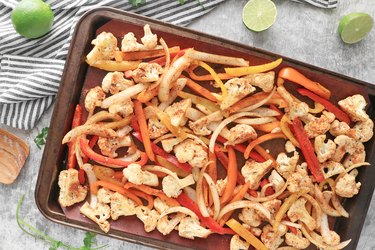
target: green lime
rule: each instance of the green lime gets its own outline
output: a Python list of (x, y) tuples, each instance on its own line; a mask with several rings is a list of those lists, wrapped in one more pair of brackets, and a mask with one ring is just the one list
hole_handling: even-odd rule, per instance
[(258, 32), (268, 29), (276, 20), (277, 12), (275, 4), (270, 0), (251, 0), (243, 7), (243, 13), (242, 18), (244, 23), (248, 29)]
[(352, 13), (347, 15), (342, 18), (339, 24), (338, 31), (341, 38), (345, 43), (351, 44), (356, 43), (362, 40), (371, 30), (374, 24), (374, 21), (372, 17), (366, 13)]
[(27, 38), (36, 38), (40, 37), (44, 35), (51, 30), (54, 18), (54, 14), (49, 5), (45, 3), (41, 0), (23, 0), (18, 3), (12, 12), (12, 16), (11, 17), (13, 25), (16, 31), (21, 35)]

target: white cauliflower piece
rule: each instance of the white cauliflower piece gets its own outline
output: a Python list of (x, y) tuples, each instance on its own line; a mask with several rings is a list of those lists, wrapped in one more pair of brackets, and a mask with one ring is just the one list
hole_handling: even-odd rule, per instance
[(293, 193), (298, 192), (302, 190), (307, 190), (312, 191), (314, 190), (314, 186), (311, 179), (308, 174), (307, 170), (300, 168), (296, 168), (296, 172), (292, 173), (287, 179), (288, 180), (288, 184), (287, 189), (291, 192)]
[(164, 235), (168, 235), (169, 233), (173, 231), (173, 230), (180, 222), (186, 215), (183, 213), (179, 213), (175, 214), (169, 215), (164, 216), (158, 220), (157, 225), (157, 230)]
[(268, 181), (273, 184), (273, 188), (274, 187), (276, 192), (282, 188), (285, 184), (285, 182), (281, 175), (275, 170), (272, 170), (271, 173), (268, 178)]
[(115, 71), (117, 72), (110, 72), (103, 78), (102, 83), (102, 88), (105, 93), (111, 92), (109, 93), (114, 94), (121, 92), (129, 87), (134, 85), (134, 82), (130, 80), (124, 78), (124, 74), (123, 72), (119, 72)]
[(331, 124), (335, 119), (335, 118), (334, 114), (329, 112), (323, 111), (323, 114), (318, 118), (311, 115), (309, 115), (307, 119), (308, 121), (304, 128), (309, 138), (314, 138), (320, 135), (325, 135), (326, 132), (330, 130)]
[(247, 225), (251, 227), (258, 227), (262, 222), (261, 218), (257, 211), (255, 209), (249, 208), (243, 208), (241, 212), (240, 214), (239, 212), (238, 218)]
[(106, 188), (100, 188), (97, 193), (97, 201), (100, 203), (106, 204), (110, 203), (112, 194), (114, 193), (110, 191), (105, 189)]
[(169, 197), (173, 197), (175, 198), (181, 194), (182, 190), (182, 189), (195, 183), (193, 176), (191, 174), (180, 180), (177, 176), (173, 177), (169, 175), (163, 178), (162, 183), (162, 188), (164, 193)]
[(208, 154), (207, 149), (200, 144), (191, 139), (187, 139), (182, 142), (174, 147), (174, 152), (179, 162), (184, 163), (188, 162), (192, 167), (202, 168), (203, 167), (207, 164), (208, 160)]
[(355, 178), (357, 174), (357, 172), (353, 171), (350, 173), (346, 174), (341, 178), (338, 180), (335, 187), (336, 187), (336, 194), (342, 197), (349, 198), (353, 197), (354, 195), (358, 194), (361, 184), (360, 182), (356, 183)]
[(150, 138), (151, 139), (155, 139), (165, 134), (169, 131), (167, 127), (156, 118), (152, 118), (148, 119), (148, 131)]
[(117, 220), (120, 216), (128, 216), (135, 215), (136, 213), (136, 203), (132, 200), (128, 198), (117, 192), (115, 192), (111, 197), (110, 201), (111, 211), (111, 217), (113, 220)]
[(137, 218), (141, 220), (144, 224), (144, 229), (146, 232), (150, 232), (154, 230), (155, 229), (157, 225), (158, 219), (160, 215), (157, 211), (153, 209), (151, 210), (147, 207), (143, 206), (139, 206), (137, 207), (136, 208), (136, 214)]
[(218, 179), (216, 182), (216, 186), (219, 196), (223, 196), (222, 195), (225, 189), (227, 182), (227, 178), (223, 179)]
[(170, 208), (166, 203), (167, 202), (165, 202), (158, 197), (157, 196), (154, 200), (154, 207), (158, 213), (159, 212), (161, 214), (166, 210)]
[(109, 113), (114, 114), (118, 114), (122, 116), (122, 117), (126, 117), (132, 115), (133, 113), (133, 104), (132, 100), (128, 99), (129, 100), (124, 100), (123, 102), (118, 104), (114, 104), (110, 105), (108, 109)]
[(309, 106), (304, 102), (293, 102), (289, 105), (288, 112), (290, 120), (292, 120), (297, 117), (304, 117), (307, 115), (308, 115), (309, 110)]
[(150, 172), (146, 170), (142, 170), (141, 166), (137, 164), (133, 163), (127, 167), (123, 169), (123, 174), (126, 179), (130, 182), (139, 185), (143, 184), (151, 186), (158, 186), (159, 184), (158, 178), (157, 175)]
[(272, 226), (268, 224), (267, 225), (263, 227), (263, 231), (261, 235), (261, 239), (264, 244), (268, 249), (272, 250), (276, 250), (283, 242), (284, 241), (283, 238), (282, 238), (287, 231), (287, 227), (285, 225), (281, 224), (280, 224), (278, 229), (276, 232), (274, 231)]
[(115, 151), (122, 147), (126, 147), (130, 146), (132, 142), (130, 136), (125, 136), (123, 137), (106, 137), (108, 138), (103, 137), (99, 137), (98, 141), (98, 145), (103, 155), (113, 158), (117, 157), (118, 155)]
[(263, 91), (268, 93), (272, 91), (273, 87), (274, 87), (275, 73), (274, 71), (269, 71), (271, 72), (263, 73), (253, 74), (245, 76), (246, 79), (251, 79), (251, 81), (250, 83), (254, 86), (261, 88), (262, 90)]
[(320, 135), (315, 138), (314, 145), (315, 151), (317, 155), (317, 157), (320, 163), (322, 163), (326, 161), (331, 158), (334, 154), (336, 150), (336, 145), (332, 140), (328, 139), (327, 143), (325, 143), (326, 137), (326, 135)]
[(287, 153), (290, 153), (296, 151), (296, 148), (291, 141), (288, 140), (285, 144), (285, 149)]
[[(262, 203), (263, 207), (264, 205), (270, 213), (271, 215), (271, 220), (273, 220), (276, 213), (280, 208), (281, 204), (281, 201), (277, 199), (272, 200), (268, 201)], [(260, 214), (260, 217), (266, 220), (266, 217), (264, 215)]]
[(85, 186), (80, 185), (78, 177), (78, 171), (75, 169), (67, 169), (69, 170), (64, 170), (60, 172), (59, 176), (58, 185), (60, 187), (60, 191), (58, 200), (61, 206), (63, 207), (67, 207), (79, 202), (83, 201), (86, 197), (87, 193), (87, 187)]
[(144, 27), (144, 35), (141, 39), (142, 42), (144, 46), (148, 49), (154, 49), (157, 45), (157, 35), (152, 33), (152, 32), (149, 25), (147, 23)]
[(141, 44), (137, 42), (137, 39), (134, 34), (135, 33), (129, 32), (124, 37), (121, 43), (121, 50), (125, 52), (137, 51), (142, 50), (144, 49), (144, 45)]
[(310, 245), (310, 241), (304, 237), (303, 236), (301, 232), (297, 229), (297, 234), (291, 233), (286, 233), (285, 236), (285, 243), (288, 245), (297, 249), (305, 249)]
[(285, 179), (288, 179), (293, 172), (295, 171), (299, 158), (299, 153), (296, 151), (294, 151), (294, 155), (292, 157), (288, 157), (285, 153), (281, 153), (277, 156), (276, 161), (277, 164), (276, 169)]
[(257, 89), (250, 84), (252, 79), (248, 78), (233, 78), (229, 80), (223, 85), (227, 88), (228, 93), (224, 100), (220, 103), (220, 107), (222, 111), (228, 108), (232, 105), (240, 100), (249, 94), (254, 92)]
[(367, 120), (363, 122), (360, 122), (356, 123), (349, 133), (349, 136), (361, 142), (366, 142), (370, 140), (373, 136), (374, 132), (374, 122), (370, 119)]
[(249, 249), (250, 245), (249, 243), (244, 240), (243, 240), (236, 234), (232, 236), (230, 243), (230, 250), (245, 250)]
[(140, 63), (137, 68), (138, 69), (133, 70), (131, 75), (133, 79), (136, 83), (145, 83), (154, 82), (158, 80), (159, 80), (159, 76), (163, 71), (163, 69), (159, 64), (155, 63)]
[(87, 61), (88, 61), (90, 65), (95, 63), (96, 61), (105, 60), (111, 60), (115, 58), (115, 51), (119, 50), (117, 46), (118, 41), (116, 37), (114, 37), (112, 33), (102, 32), (91, 42), (94, 46), (94, 47), (87, 56)]
[(255, 130), (252, 126), (245, 124), (237, 124), (237, 125), (233, 127), (229, 130), (230, 132), (230, 137), (227, 139), (229, 139), (226, 144), (229, 145), (233, 145), (237, 144), (250, 140), (257, 138), (257, 134)]
[(87, 111), (89, 112), (93, 112), (95, 108), (96, 107), (100, 107), (102, 103), (106, 96), (103, 90), (100, 86), (93, 87), (95, 88), (90, 89), (85, 98), (84, 104)]
[(289, 209), (287, 213), (287, 214), (289, 218), (292, 222), (300, 221), (304, 223), (311, 231), (315, 230), (315, 229), (317, 225), (316, 221), (309, 213), (306, 209), (305, 205), (307, 201), (306, 199), (302, 197), (295, 201)]
[(350, 126), (345, 122), (341, 122), (335, 119), (331, 125), (330, 130), (329, 129), (330, 134), (336, 137), (340, 135), (348, 135), (348, 134), (350, 131)]
[(332, 161), (328, 161), (320, 164), (321, 168), (323, 171), (324, 176), (326, 179), (338, 174), (339, 174), (345, 171), (345, 169), (341, 163)]
[(179, 236), (190, 239), (194, 239), (195, 237), (202, 238), (207, 238), (207, 236), (211, 234), (211, 231), (201, 226), (199, 221), (197, 218), (193, 218), (189, 216), (183, 218), (180, 222), (179, 227), (178, 225)]
[(339, 101), (338, 104), (342, 110), (348, 114), (352, 121), (365, 121), (369, 119), (369, 117), (365, 110), (366, 105), (367, 105), (366, 101), (362, 95), (356, 94), (357, 95), (350, 96), (344, 99)]
[(223, 117), (220, 111), (215, 111), (217, 112), (212, 113), (197, 120), (193, 122), (191, 121), (189, 122), (189, 126), (193, 131), (196, 135), (207, 135), (211, 134), (211, 130), (208, 129), (208, 125), (213, 122), (220, 121), (224, 118)]
[(179, 126), (184, 126), (187, 121), (186, 114), (187, 109), (190, 108), (191, 108), (192, 102), (190, 98), (188, 99), (184, 99), (179, 102), (176, 102), (166, 108), (165, 111), (169, 116), (171, 120), (171, 124), (174, 126), (178, 127)]
[(170, 139), (165, 139), (161, 141), (162, 146), (165, 151), (169, 153), (173, 150), (174, 146), (175, 146), (183, 141), (182, 140), (181, 138), (168, 138)]
[(330, 158), (334, 161), (339, 162), (342, 160), (346, 153), (350, 155), (355, 156), (364, 152), (364, 147), (362, 143), (357, 141), (356, 140), (345, 135), (338, 135), (334, 140), (334, 141), (337, 145), (336, 151), (334, 155)]
[(106, 233), (108, 232), (110, 228), (110, 223), (106, 220), (110, 218), (110, 207), (107, 205), (102, 203), (98, 203), (96, 207), (97, 208), (92, 208), (89, 204), (88, 202), (85, 202), (83, 206), (80, 209), (80, 213), (84, 215), (96, 223), (101, 229), (103, 231)]
[(268, 160), (262, 163), (259, 163), (253, 160), (247, 160), (245, 164), (241, 169), (241, 172), (245, 179), (245, 181), (250, 183), (249, 189), (256, 189), (259, 187), (261, 179), (262, 179), (264, 175), (268, 173), (268, 172), (272, 167), (272, 160)]

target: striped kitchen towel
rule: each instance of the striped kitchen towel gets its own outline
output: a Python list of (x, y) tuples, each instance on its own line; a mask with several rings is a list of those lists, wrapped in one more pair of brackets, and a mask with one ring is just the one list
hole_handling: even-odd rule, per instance
[[(29, 129), (33, 128), (45, 110), (51, 105), (58, 90), (66, 56), (74, 29), (76, 23), (85, 12), (96, 7), (107, 6), (130, 11), (182, 26), (189, 24), (192, 20), (210, 11), (224, 0), (187, 0), (185, 4), (181, 5), (178, 0), (147, 0), (145, 4), (136, 8), (131, 5), (128, 0), (46, 0), (53, 10), (55, 15), (54, 24), (51, 31), (45, 36), (39, 39), (29, 40), (18, 35), (14, 30), (10, 18), (12, 9), (21, 0), (0, 0), (0, 122), (21, 129)], [(297, 0), (301, 2), (306, 2), (322, 8), (331, 8), (336, 6), (337, 0)]]

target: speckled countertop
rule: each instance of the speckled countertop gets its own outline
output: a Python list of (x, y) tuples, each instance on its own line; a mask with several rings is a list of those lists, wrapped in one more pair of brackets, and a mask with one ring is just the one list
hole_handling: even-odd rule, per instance
[[(375, 30), (364, 40), (357, 44), (349, 46), (342, 43), (336, 32), (340, 17), (351, 12), (364, 11), (375, 17), (375, 1), (369, 0), (341, 0), (337, 9), (331, 10), (320, 9), (284, 0), (275, 0), (278, 10), (277, 22), (268, 30), (258, 34), (248, 31), (242, 23), (241, 17), (242, 9), (247, 0), (228, 0), (210, 13), (191, 24), (190, 28), (205, 32), (267, 50), (366, 81), (375, 83)], [(30, 143), (30, 155), (26, 164), (15, 183), (9, 186), (0, 185), (0, 250), (37, 249), (48, 249), (47, 245), (22, 233), (16, 224), (15, 213), (17, 202), (21, 195), (26, 194), (21, 214), (29, 222), (49, 235), (75, 246), (80, 246), (85, 232), (54, 223), (44, 218), (35, 205), (34, 196), (34, 191), (42, 153), (32, 141), (42, 128), (49, 125), (52, 112), (52, 107), (43, 116), (35, 129), (27, 131), (16, 130), (0, 124), (0, 128), (7, 129)], [(366, 250), (375, 249), (375, 242), (373, 238), (375, 234), (375, 195), (372, 200), (357, 249), (362, 249)], [(109, 244), (108, 249), (148, 249), (145, 247), (102, 236), (97, 236), (99, 244)]]

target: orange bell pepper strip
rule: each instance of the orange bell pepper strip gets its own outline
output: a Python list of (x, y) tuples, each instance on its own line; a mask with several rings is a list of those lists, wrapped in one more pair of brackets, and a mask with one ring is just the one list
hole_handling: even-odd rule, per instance
[(280, 121), (273, 121), (273, 122), (257, 125), (252, 125), (252, 126), (254, 129), (262, 131), (268, 133), (272, 132), (275, 128), (280, 127)]
[[(164, 49), (156, 49), (152, 50), (136, 51), (127, 52), (119, 51), (115, 51), (115, 57), (117, 61), (122, 61), (120, 60), (126, 61), (143, 60), (143, 59), (159, 57), (165, 55), (165, 53)], [(180, 46), (177, 46), (169, 48), (170, 53), (176, 53), (180, 51)]]
[(236, 220), (232, 218), (228, 221), (226, 223), (229, 227), (241, 237), (244, 239), (257, 250), (267, 250), (268, 248), (256, 237), (248, 230), (244, 227)]
[(201, 61), (197, 64), (202, 67), (210, 73), (217, 84), (220, 88), (222, 92), (220, 98), (219, 102), (220, 101), (226, 98), (228, 93), (227, 89), (224, 85), (224, 84), (213, 68), (211, 67), (207, 64)]
[(315, 153), (314, 147), (309, 139), (307, 134), (300, 119), (297, 116), (292, 122), (292, 126), (295, 134), (300, 146), (302, 152), (306, 161), (308, 167), (310, 171), (315, 178), (317, 182), (321, 182), (324, 181), (325, 177), (324, 178), (323, 172), (320, 166), (319, 162)]
[(126, 189), (122, 187), (106, 181), (100, 180), (99, 180), (90, 185), (90, 189), (93, 194), (97, 194), (99, 186), (110, 189), (112, 191), (117, 192), (131, 199), (138, 205), (142, 205), (142, 201), (135, 195)]
[(147, 205), (148, 208), (151, 209), (154, 207), (154, 200), (152, 196), (147, 194), (143, 192), (138, 190), (132, 189), (131, 192), (135, 195), (147, 201), (148, 204)]
[(143, 142), (146, 154), (151, 161), (155, 161), (155, 156), (153, 151), (152, 150), (151, 145), (151, 141), (149, 136), (147, 123), (144, 112), (142, 107), (142, 103), (137, 100), (134, 100), (134, 105), (135, 117), (136, 115), (138, 121), (139, 127)]
[(277, 165), (277, 164), (273, 156), (268, 153), (264, 148), (259, 145), (258, 145), (254, 147), (254, 150), (266, 160), (272, 160), (272, 166), (276, 167)]
[(177, 197), (177, 200), (182, 206), (187, 208), (194, 212), (196, 214), (203, 225), (211, 230), (212, 232), (223, 235), (226, 234), (235, 234), (232, 230), (228, 228), (224, 228), (217, 223), (212, 217), (203, 217), (203, 216), (200, 211), (198, 205), (187, 195), (183, 192)]
[(234, 147), (229, 146), (228, 149), (228, 160), (227, 179), (227, 183), (220, 199), (220, 201), (222, 204), (227, 202), (229, 200), (233, 193), (237, 182), (237, 177), (238, 173), (237, 162), (236, 154), (233, 148)]
[(150, 85), (149, 87), (144, 90), (140, 93), (138, 94), (137, 99), (139, 101), (142, 103), (146, 103), (148, 102), (158, 94), (159, 88), (158, 86), (154, 86)]
[(255, 146), (257, 146), (257, 145), (270, 140), (280, 138), (286, 139), (286, 136), (281, 132), (277, 132), (279, 133), (269, 133), (261, 136), (250, 142), (246, 149), (246, 150), (244, 154), (245, 159), (248, 159), (250, 154), (250, 153)]
[(139, 161), (135, 162), (127, 162), (119, 159), (115, 159), (104, 156), (97, 153), (90, 148), (88, 144), (88, 140), (83, 138), (80, 138), (80, 147), (82, 152), (89, 158), (99, 163), (105, 164), (114, 165), (122, 167), (126, 167), (131, 164), (133, 163), (138, 164), (142, 166), (146, 164), (148, 160), (147, 153), (146, 155), (143, 151), (141, 154), (141, 158)]
[[(195, 65), (195, 66), (190, 67), (185, 71), (189, 74), (190, 78), (196, 81), (210, 81), (214, 80), (213, 76), (211, 74), (205, 75), (199, 75), (199, 76), (194, 73), (194, 69), (198, 66)], [(234, 77), (230, 75), (225, 73), (217, 73), (217, 76), (222, 80), (227, 80), (232, 78)]]
[(224, 69), (227, 74), (234, 76), (240, 76), (252, 74), (260, 73), (269, 71), (276, 68), (277, 67), (282, 63), (282, 58), (280, 58), (272, 62), (260, 65), (250, 66), (246, 67), (226, 68)]
[(280, 122), (280, 126), (281, 130), (288, 139), (289, 140), (290, 140), (293, 145), (299, 148), (300, 147), (298, 142), (294, 135), (293, 134), (289, 127), (289, 119), (287, 115), (284, 115), (281, 120)]
[[(68, 143), (68, 150), (67, 163), (66, 165), (67, 169), (73, 169), (76, 167), (77, 161), (76, 157), (75, 156), (75, 147), (76, 141), (75, 139)], [(82, 108), (78, 103), (75, 108), (75, 112), (74, 112), (72, 124), (72, 128), (74, 128), (82, 124)]]
[(350, 119), (348, 115), (343, 111), (327, 100), (313, 93), (308, 90), (302, 88), (298, 88), (297, 90), (301, 95), (306, 96), (313, 100), (314, 101), (323, 105), (328, 111), (333, 113), (336, 117), (339, 120), (344, 122), (348, 124), (350, 124)]
[(280, 78), (293, 82), (302, 86), (327, 100), (330, 98), (331, 94), (330, 90), (327, 89), (318, 83), (311, 80), (304, 76), (303, 74), (293, 68), (287, 67), (280, 70), (279, 75)]
[(190, 88), (196, 93), (201, 95), (207, 99), (214, 102), (217, 102), (217, 99), (210, 91), (203, 87), (199, 84), (190, 79), (191, 78), (183, 77), (187, 80), (186, 85)]
[(138, 185), (128, 182), (124, 185), (125, 190), (126, 189), (134, 188), (143, 192), (149, 195), (155, 196), (159, 197), (162, 201), (166, 202), (167, 204), (168, 205), (172, 207), (176, 206), (180, 206), (180, 205), (177, 200), (174, 199), (169, 197), (161, 190), (155, 189), (145, 185)]
[[(170, 50), (170, 55), (171, 61), (172, 61), (184, 55), (187, 49), (182, 49), (184, 50), (181, 50), (177, 52), (171, 52)], [(160, 65), (161, 66), (165, 66), (166, 62), (166, 56), (162, 56), (164, 57), (160, 57), (148, 62), (149, 63), (156, 63)]]

